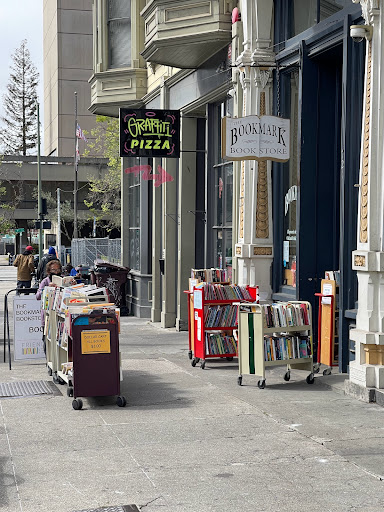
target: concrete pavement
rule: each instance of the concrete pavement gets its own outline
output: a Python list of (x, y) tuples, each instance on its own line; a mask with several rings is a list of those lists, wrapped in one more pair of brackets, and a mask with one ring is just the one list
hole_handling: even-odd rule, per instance
[[(257, 378), (245, 376), (241, 388), (237, 384), (237, 362), (209, 361), (205, 369), (192, 368), (188, 358), (187, 333), (179, 333), (171, 329), (163, 330), (140, 319), (124, 317), (120, 339), (124, 378), (121, 389), (128, 402), (127, 408), (118, 408), (112, 399), (84, 399), (84, 410), (73, 411), (64, 386), (56, 386), (58, 393), (32, 398), (0, 399), (0, 512), (70, 512), (100, 507), (136, 504), (142, 511), (177, 512), (267, 512), (284, 511), (381, 512), (384, 508), (384, 408), (354, 400), (343, 395), (343, 375), (317, 376), (313, 385), (306, 385), (304, 372), (292, 371), (291, 382), (283, 382), (283, 368), (272, 369), (267, 375), (267, 388), (261, 391), (257, 387)], [(14, 381), (49, 380), (44, 363), (15, 363), (10, 372), (0, 353), (0, 383)], [(13, 270), (0, 267), (0, 296), (14, 286)]]

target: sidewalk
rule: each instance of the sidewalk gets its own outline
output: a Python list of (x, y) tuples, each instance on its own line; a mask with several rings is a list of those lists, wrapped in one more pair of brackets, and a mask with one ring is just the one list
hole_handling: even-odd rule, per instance
[[(342, 394), (342, 376), (317, 374), (314, 385), (305, 384), (305, 372), (293, 371), (290, 383), (283, 380), (283, 369), (276, 368), (267, 373), (266, 389), (258, 390), (256, 377), (245, 376), (241, 387), (237, 385), (237, 362), (208, 361), (205, 371), (191, 365), (188, 356), (187, 333), (161, 329), (141, 319), (123, 316), (121, 340), (124, 380), (121, 387), (128, 403), (126, 408), (118, 408), (112, 399), (84, 399), (84, 410), (73, 411), (65, 386), (53, 385), (56, 394), (0, 400), (0, 512), (71, 512), (109, 506), (137, 505), (142, 511), (177, 512), (262, 512), (341, 511), (382, 512), (384, 497), (384, 423), (384, 408), (354, 400)], [(50, 381), (44, 363), (16, 364), (10, 372), (0, 352), (0, 382), (43, 380)], [(12, 283), (0, 283), (1, 295), (7, 287), (12, 289)]]

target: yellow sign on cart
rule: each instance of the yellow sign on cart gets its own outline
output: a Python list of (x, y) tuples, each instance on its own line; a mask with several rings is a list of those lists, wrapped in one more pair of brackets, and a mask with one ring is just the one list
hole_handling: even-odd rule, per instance
[(94, 354), (109, 353), (111, 352), (110, 341), (110, 330), (86, 330), (81, 332), (81, 348), (82, 354)]

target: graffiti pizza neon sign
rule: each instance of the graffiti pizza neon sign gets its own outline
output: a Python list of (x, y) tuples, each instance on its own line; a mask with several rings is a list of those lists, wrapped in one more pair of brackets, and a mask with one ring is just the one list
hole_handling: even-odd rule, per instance
[(180, 111), (161, 110), (120, 109), (120, 156), (127, 157), (178, 158), (180, 153)]

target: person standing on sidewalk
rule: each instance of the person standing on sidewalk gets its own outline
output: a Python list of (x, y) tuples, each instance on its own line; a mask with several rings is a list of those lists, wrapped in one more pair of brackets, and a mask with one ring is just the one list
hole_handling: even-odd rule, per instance
[(59, 261), (56, 255), (56, 251), (55, 250), (53, 246), (49, 247), (48, 254), (44, 255), (39, 263), (38, 267), (37, 268), (36, 277), (38, 281), (42, 281), (46, 276), (46, 266), (49, 261), (53, 261), (54, 260)]
[(33, 252), (34, 250), (32, 246), (27, 246), (23, 254), (18, 254), (14, 262), (13, 266), (17, 267), (17, 289), (27, 288), (31, 288), (32, 273), (34, 272), (34, 263)]

